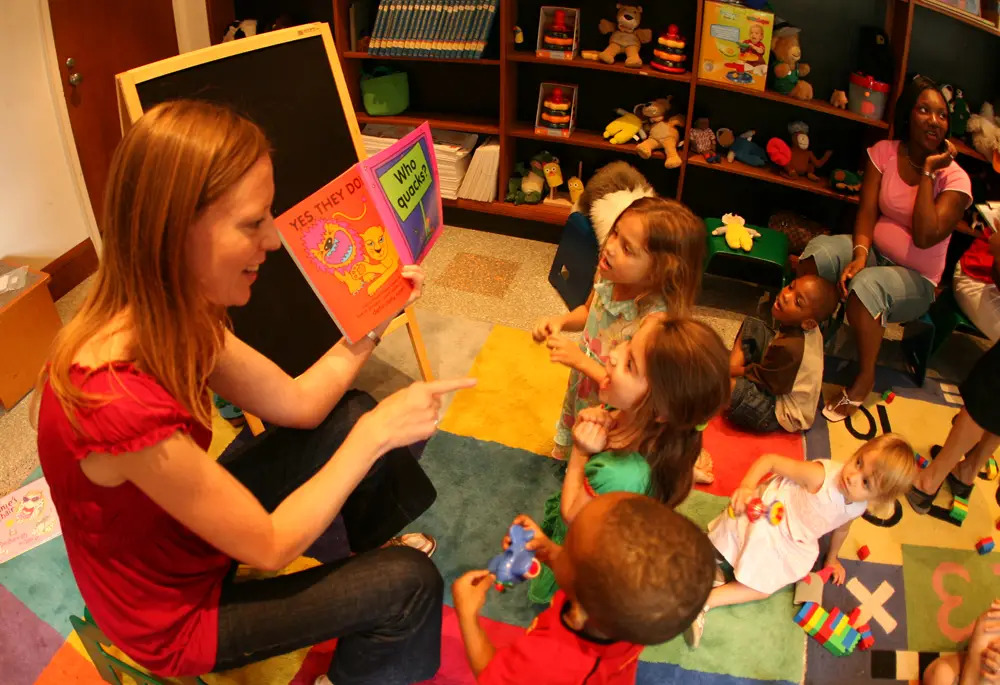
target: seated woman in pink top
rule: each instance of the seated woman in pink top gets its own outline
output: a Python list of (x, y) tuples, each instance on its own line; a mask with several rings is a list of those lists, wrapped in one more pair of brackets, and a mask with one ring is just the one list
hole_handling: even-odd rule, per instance
[(886, 325), (911, 321), (925, 313), (935, 298), (935, 290), (943, 273), (950, 236), (965, 209), (972, 203), (970, 178), (954, 161), (956, 150), (947, 139), (949, 116), (946, 101), (935, 83), (919, 75), (906, 86), (897, 103), (894, 127), (898, 139), (881, 141), (870, 148), (853, 236), (841, 235), (815, 237), (805, 248), (798, 265), (799, 275), (815, 274), (838, 284), (848, 320), (856, 335), (860, 370), (853, 383), (828, 403), (823, 412), (829, 421), (840, 421), (854, 412), (874, 387), (876, 361)]

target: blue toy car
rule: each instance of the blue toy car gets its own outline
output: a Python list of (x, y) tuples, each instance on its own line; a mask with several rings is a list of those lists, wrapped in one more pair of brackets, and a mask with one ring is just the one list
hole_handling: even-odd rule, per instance
[(496, 579), (495, 587), (500, 593), (516, 584), (535, 577), (540, 573), (541, 567), (540, 563), (535, 557), (535, 552), (525, 549), (526, 543), (533, 538), (533, 531), (514, 523), (509, 529), (510, 545), (505, 551), (489, 560), (487, 567), (489, 571), (495, 575)]

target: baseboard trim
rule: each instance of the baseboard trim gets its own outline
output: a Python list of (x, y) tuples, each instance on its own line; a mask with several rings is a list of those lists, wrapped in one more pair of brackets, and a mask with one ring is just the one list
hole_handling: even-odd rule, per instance
[(91, 239), (87, 238), (45, 266), (42, 270), (50, 275), (51, 280), (48, 285), (53, 300), (59, 299), (78, 285), (97, 270), (98, 264), (98, 256)]

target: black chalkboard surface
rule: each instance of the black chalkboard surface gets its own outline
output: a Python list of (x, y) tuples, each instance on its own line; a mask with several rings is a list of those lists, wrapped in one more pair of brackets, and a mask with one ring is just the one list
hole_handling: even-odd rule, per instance
[[(358, 162), (358, 157), (343, 106), (351, 107), (350, 101), (342, 103), (331, 66), (336, 54), (328, 53), (322, 35), (313, 31), (311, 35), (190, 66), (134, 83), (143, 112), (162, 101), (179, 98), (194, 98), (229, 105), (260, 125), (271, 141), (276, 190), (273, 211), (275, 217)], [(261, 268), (249, 305), (229, 310), (236, 334), (293, 376), (301, 373), (320, 357), (342, 335), (284, 249), (271, 253)]]

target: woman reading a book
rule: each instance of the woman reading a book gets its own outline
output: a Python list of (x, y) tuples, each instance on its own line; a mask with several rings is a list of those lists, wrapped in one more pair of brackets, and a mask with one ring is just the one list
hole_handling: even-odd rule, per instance
[[(102, 224), (105, 249), (95, 282), (79, 314), (61, 331), (36, 395), (39, 455), (62, 525), (70, 563), (81, 592), (98, 626), (128, 655), (160, 676), (193, 675), (232, 668), (338, 637), (339, 644), (327, 675), (339, 685), (408, 683), (432, 677), (439, 663), (443, 582), (433, 563), (416, 548), (383, 544), (428, 507), (436, 494), (405, 445), (427, 438), (436, 429), (441, 394), (472, 384), (470, 380), (416, 383), (376, 404), (369, 396), (348, 390), (384, 328), (352, 345), (342, 340), (295, 380), (232, 334), (226, 326), (225, 308), (247, 303), (259, 265), (280, 243), (270, 210), (274, 189), (268, 142), (258, 127), (227, 109), (204, 103), (177, 100), (154, 107), (123, 137), (112, 162)], [(229, 450), (217, 462), (206, 454), (211, 438), (210, 389), (277, 427)], [(341, 512), (353, 557), (284, 575), (235, 582), (237, 562), (272, 573), (292, 564), (331, 524)], [(417, 267), (404, 270), (419, 296), (423, 275)]]

